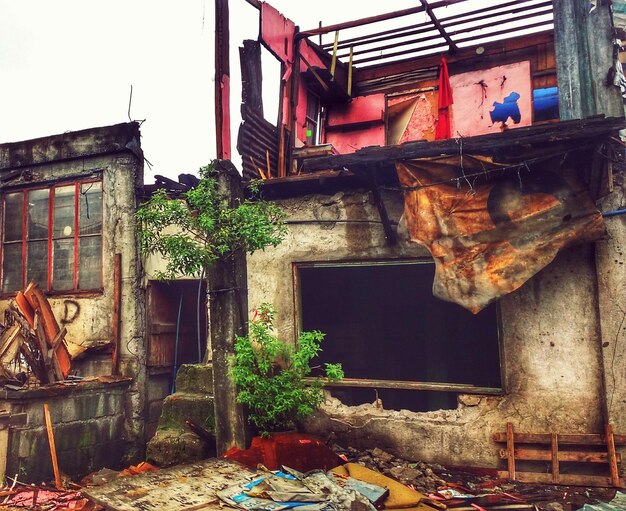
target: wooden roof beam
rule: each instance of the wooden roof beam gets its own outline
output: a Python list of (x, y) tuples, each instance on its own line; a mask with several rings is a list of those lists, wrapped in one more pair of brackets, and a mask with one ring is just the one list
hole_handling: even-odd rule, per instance
[(432, 8), (426, 0), (420, 0), (421, 4), (435, 26), (441, 35), (446, 41), (448, 43), (450, 52), (456, 52), (458, 49), (455, 43), (448, 34), (442, 26), (440, 22), (434, 13)]
[[(309, 30), (302, 31), (296, 35), (297, 39), (333, 32), (340, 30), (361, 26), (397, 18), (421, 12), (424, 12), (425, 8), (422, 4), (421, 6), (414, 7), (383, 14), (336, 24)], [(429, 5), (429, 8), (434, 9), (447, 6), (456, 3), (463, 2), (467, 0), (441, 0)]]

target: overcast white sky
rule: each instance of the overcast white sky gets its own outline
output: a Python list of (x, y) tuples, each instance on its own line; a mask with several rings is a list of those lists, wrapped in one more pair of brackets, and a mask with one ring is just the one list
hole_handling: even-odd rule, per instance
[[(0, 142), (10, 142), (128, 121), (128, 103), (131, 83), (133, 87), (131, 118), (145, 121), (142, 126), (142, 144), (146, 157), (153, 165), (152, 171), (146, 164), (146, 182), (152, 182), (155, 173), (175, 177), (182, 172), (193, 172), (215, 157), (214, 114), (214, 2), (210, 0), (0, 0)], [(408, 7), (417, 3), (409, 0), (392, 0), (385, 3), (326, 0), (271, 0), (272, 4), (304, 29), (315, 28), (320, 20), (328, 24)], [(235, 147), (240, 98), (240, 77), (237, 47), (243, 39), (258, 37), (258, 11), (243, 0), (230, 0), (231, 48), (231, 110), (233, 119), (232, 140)], [(277, 67), (268, 65), (264, 78), (269, 86), (277, 84)], [(266, 115), (273, 123), (276, 115), (266, 100)], [(233, 159), (239, 168), (241, 159), (234, 155)]]

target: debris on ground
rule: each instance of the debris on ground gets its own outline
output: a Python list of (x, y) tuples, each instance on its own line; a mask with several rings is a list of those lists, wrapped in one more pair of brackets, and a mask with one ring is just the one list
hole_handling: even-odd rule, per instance
[[(66, 483), (67, 492), (50, 487), (15, 484), (0, 491), (0, 509), (62, 511), (135, 511), (139, 509), (166, 509), (176, 511), (201, 508), (206, 511), (221, 511), (226, 506), (247, 511), (279, 511), (299, 507), (301, 511), (372, 511), (386, 509), (393, 511), (508, 511), (613, 511), (626, 510), (626, 495), (612, 488), (560, 486), (522, 483), (498, 478), (494, 469), (451, 469), (439, 465), (403, 460), (381, 449), (360, 450), (333, 446), (337, 457), (345, 462), (329, 470), (322, 467), (306, 472), (286, 467), (272, 471), (261, 465), (256, 471), (232, 460), (211, 458), (197, 463), (160, 469), (148, 463), (140, 463), (121, 471), (102, 469), (81, 480), (82, 487)], [(304, 445), (311, 445), (309, 435), (295, 435)]]
[(350, 447), (344, 448), (334, 444), (333, 450), (346, 461), (364, 466), (378, 472), (414, 489), (419, 492), (426, 493), (432, 493), (447, 482), (435, 473), (445, 470), (441, 465), (418, 462), (413, 463), (399, 458), (381, 449), (377, 448), (361, 451)]
[[(411, 462), (395, 456), (379, 448), (364, 450), (333, 445), (333, 450), (346, 461), (369, 468), (427, 495), (453, 511), (469, 511), (498, 509), (503, 511), (508, 509), (542, 511), (614, 511), (618, 509), (626, 510), (626, 505), (619, 499), (620, 493), (614, 488), (533, 484), (511, 481), (497, 477), (497, 471), (488, 469), (480, 470), (447, 468), (435, 463)], [(606, 507), (611, 500), (617, 498), (618, 507)]]
[(100, 511), (102, 508), (88, 499), (79, 491), (72, 491), (58, 490), (51, 488), (40, 486), (35, 486), (18, 484), (11, 489), (1, 491), (0, 495), (7, 495), (4, 499), (0, 501), (1, 508), (34, 509), (39, 509), (49, 511)]
[(19, 291), (6, 310), (4, 317), (4, 326), (0, 326), (0, 382), (8, 388), (20, 388), (26, 384), (47, 384), (63, 381), (68, 377), (71, 366), (70, 356), (65, 343), (66, 329), (60, 327), (44, 294), (35, 283), (31, 282), (23, 292)]

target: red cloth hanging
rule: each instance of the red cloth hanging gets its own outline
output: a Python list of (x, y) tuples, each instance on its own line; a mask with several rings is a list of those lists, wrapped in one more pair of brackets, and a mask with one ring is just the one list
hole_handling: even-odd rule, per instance
[(450, 84), (446, 58), (442, 56), (439, 67), (439, 80), (438, 103), (438, 119), (436, 123), (435, 139), (446, 139), (451, 137), (451, 127), (449, 107), (453, 102), (452, 89)]

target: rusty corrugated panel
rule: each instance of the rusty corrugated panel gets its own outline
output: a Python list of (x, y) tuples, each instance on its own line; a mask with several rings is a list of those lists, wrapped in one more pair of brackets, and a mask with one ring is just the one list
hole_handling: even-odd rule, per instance
[(552, 261), (560, 249), (579, 243), (597, 240), (605, 234), (602, 215), (595, 207), (587, 191), (576, 178), (578, 168), (576, 158), (551, 158), (531, 166), (524, 164), (507, 172), (503, 164), (494, 164), (489, 158), (466, 155), (421, 159), (395, 164), (402, 185), (413, 189), (405, 193), (405, 217), (411, 239), (425, 246), (433, 256), (436, 266), (433, 294), (442, 299), (457, 303), (475, 313), (496, 299), (515, 290)]
[(271, 173), (273, 177), (277, 177), (278, 161), (278, 154), (279, 140), (277, 128), (252, 109), (243, 104), (242, 109), (242, 115), (243, 121), (240, 127), (237, 145), (238, 150), (242, 156), (243, 162), (243, 175), (245, 179), (259, 179), (260, 175), (257, 169), (252, 162), (252, 158), (258, 166), (262, 168), (263, 172), (267, 174), (266, 152), (269, 152)]

